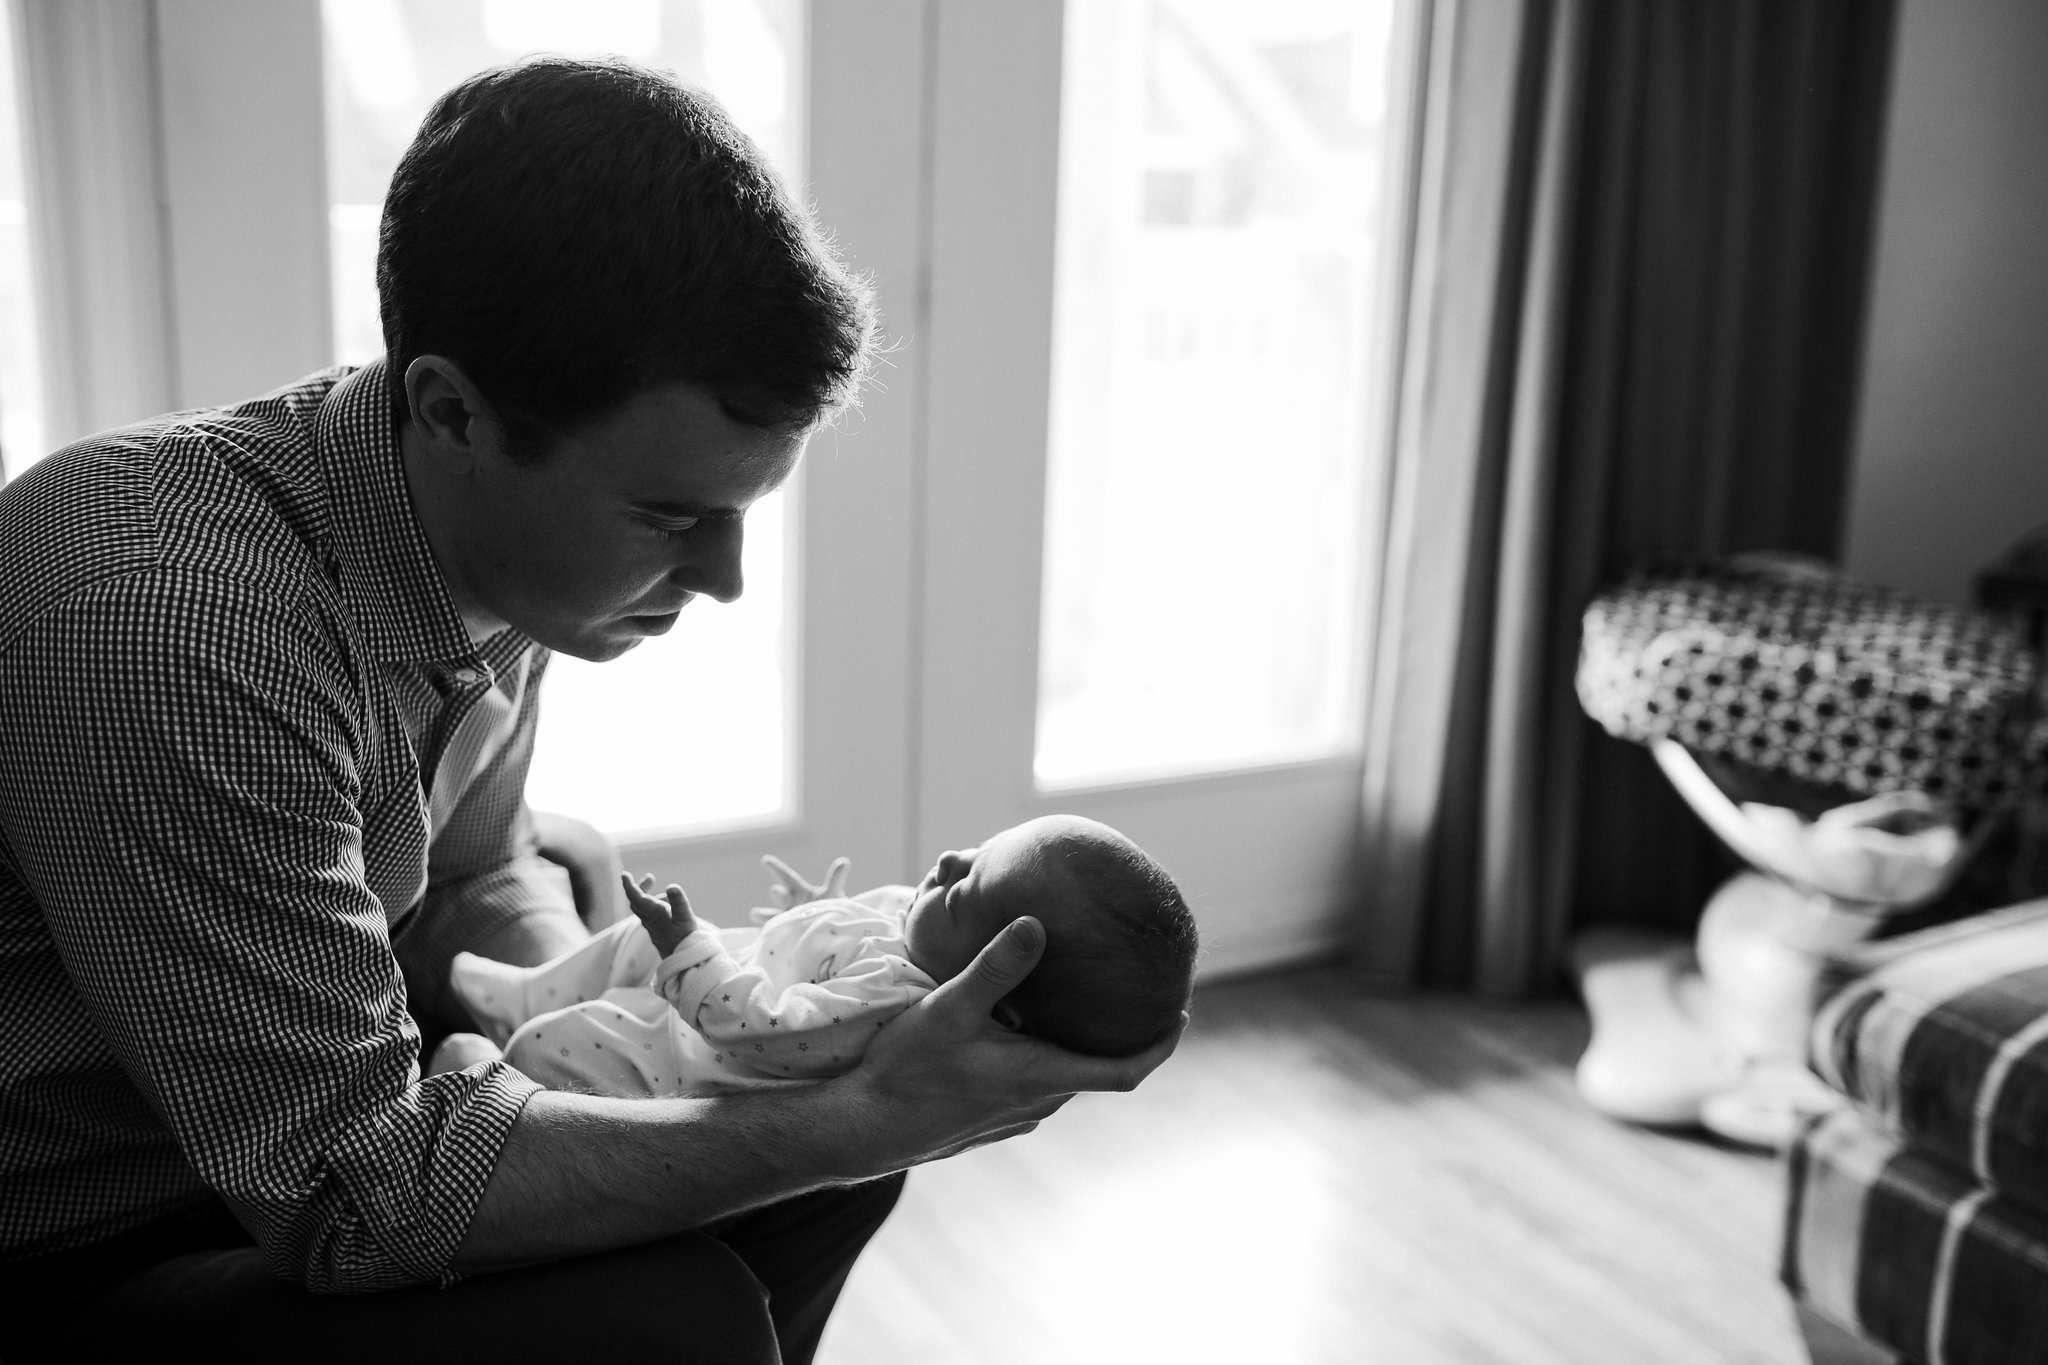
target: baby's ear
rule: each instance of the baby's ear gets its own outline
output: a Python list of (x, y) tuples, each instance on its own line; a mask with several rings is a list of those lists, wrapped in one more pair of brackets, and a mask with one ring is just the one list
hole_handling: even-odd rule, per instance
[(1016, 1007), (1006, 998), (996, 1004), (991, 1014), (999, 1025), (1012, 1031), (1023, 1031), (1023, 1019)]

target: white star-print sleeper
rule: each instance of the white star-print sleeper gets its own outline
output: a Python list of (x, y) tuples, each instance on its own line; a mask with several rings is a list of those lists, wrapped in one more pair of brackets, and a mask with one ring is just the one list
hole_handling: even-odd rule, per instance
[(906, 886), (884, 886), (852, 898), (816, 901), (765, 917), (759, 928), (700, 928), (663, 962), (637, 920), (620, 921), (569, 953), (537, 967), (521, 968), (462, 953), (451, 971), (451, 986), (515, 1067), (546, 1087), (638, 1096), (704, 1094), (773, 1087), (842, 1073), (857, 1064), (878, 1027), (934, 988), (934, 982), (903, 955), (902, 920), (914, 893)]
[(858, 1062), (876, 1028), (934, 989), (934, 980), (907, 960), (902, 923), (913, 893), (908, 887), (888, 886), (853, 897), (810, 901), (763, 922), (758, 935), (743, 939), (725, 930), (700, 928), (657, 966), (654, 986), (732, 1068), (770, 1077), (822, 1078), (843, 1073)]

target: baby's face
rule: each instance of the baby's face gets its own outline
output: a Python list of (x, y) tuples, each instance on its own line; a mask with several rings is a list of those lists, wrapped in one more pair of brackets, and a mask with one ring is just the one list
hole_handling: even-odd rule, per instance
[(940, 982), (960, 973), (998, 932), (1019, 916), (1029, 914), (1043, 918), (1056, 899), (1049, 891), (1058, 874), (1038, 858), (1039, 849), (1058, 836), (1057, 817), (1046, 817), (1001, 831), (973, 849), (944, 852), (917, 888), (904, 927), (907, 954), (912, 963)]

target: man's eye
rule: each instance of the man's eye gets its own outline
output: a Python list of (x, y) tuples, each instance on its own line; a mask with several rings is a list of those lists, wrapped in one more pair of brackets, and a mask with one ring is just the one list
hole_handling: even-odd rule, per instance
[(682, 518), (684, 519), (665, 521), (661, 520), (643, 519), (648, 529), (658, 536), (665, 538), (674, 538), (682, 536), (694, 527), (699, 521), (695, 518)]

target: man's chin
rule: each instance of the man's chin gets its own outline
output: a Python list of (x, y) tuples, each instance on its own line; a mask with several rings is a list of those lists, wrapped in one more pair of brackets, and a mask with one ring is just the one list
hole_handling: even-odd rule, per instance
[(665, 613), (622, 616), (596, 623), (570, 626), (566, 629), (528, 630), (528, 636), (554, 653), (596, 663), (608, 662), (636, 648), (648, 638), (665, 634), (672, 629), (680, 615), (680, 611)]
[(651, 636), (665, 633), (667, 626), (649, 630), (643, 618), (629, 618), (554, 640), (539, 640), (554, 653), (594, 663), (603, 663), (619, 658), (637, 648)]
[(640, 638), (621, 639), (580, 636), (572, 640), (538, 641), (556, 656), (565, 656), (592, 663), (603, 663), (619, 658), (637, 647), (641, 642)]

